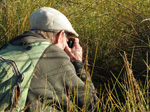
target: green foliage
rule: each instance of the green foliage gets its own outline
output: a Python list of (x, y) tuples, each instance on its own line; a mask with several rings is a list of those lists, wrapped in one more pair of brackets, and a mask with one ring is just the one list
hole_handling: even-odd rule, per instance
[[(144, 19), (149, 18), (150, 6), (149, 8), (150, 0), (88, 0), (1, 0), (0, 3), (0, 47), (6, 42), (10, 40), (16, 36), (23, 33), (26, 30), (30, 30), (29, 21), (29, 15), (35, 10), (41, 7), (46, 6), (52, 7), (57, 9), (66, 15), (79, 35), (81, 45), (83, 46), (84, 52), (84, 61), (89, 63), (88, 66), (91, 70), (92, 77), (97, 89), (100, 91), (99, 85), (104, 83), (111, 82), (110, 86), (114, 86), (116, 82), (112, 81), (112, 77), (116, 80), (117, 79), (113, 77), (118, 77), (118, 73), (120, 76), (118, 80), (122, 80), (125, 69), (124, 68), (124, 62), (120, 54), (123, 54), (124, 50), (127, 54), (127, 57), (130, 62), (132, 60), (132, 68), (135, 78), (145, 81), (145, 76), (147, 76), (147, 67), (143, 60), (147, 60), (147, 64), (149, 64), (149, 55), (146, 54), (149, 53), (149, 49), (150, 21), (143, 21)], [(115, 110), (116, 108), (122, 112), (126, 105), (129, 111), (131, 109), (126, 103), (124, 107), (120, 102), (120, 100), (117, 91), (119, 90), (114, 90), (115, 92), (115, 96), (118, 96), (117, 100), (114, 102), (114, 98), (110, 97), (110, 90), (108, 90), (108, 95), (107, 99), (101, 92), (99, 96), (103, 99), (100, 99), (104, 104), (98, 107), (99, 109), (110, 110)], [(118, 88), (123, 96), (125, 97), (126, 93), (122, 93), (122, 89)], [(134, 48), (134, 54), (132, 59), (129, 58), (133, 52)], [(132, 103), (133, 105), (133, 102), (128, 102), (129, 104)], [(126, 102), (129, 100), (125, 98)], [(111, 109), (109, 104), (113, 107)], [(111, 71), (115, 74), (112, 75)], [(104, 102), (106, 101), (106, 105)], [(113, 106), (116, 105), (116, 107)]]
[(1, 4), (0, 11), (0, 36), (1, 34), (0, 40), (1, 38), (0, 45), (1, 45), (10, 40), (16, 36), (23, 33), (25, 30), (29, 30), (30, 26), (29, 25), (29, 17), (32, 12), (37, 9), (43, 6), (49, 6), (53, 5), (54, 1), (40, 0), (8, 0), (3, 0), (1, 1), (0, 2), (0, 6)]

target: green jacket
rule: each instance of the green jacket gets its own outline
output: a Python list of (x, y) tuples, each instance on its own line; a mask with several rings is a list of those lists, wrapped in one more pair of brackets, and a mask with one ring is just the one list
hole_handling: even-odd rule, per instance
[[(33, 112), (34, 110), (41, 111), (72, 111), (77, 111), (85, 105), (85, 108), (90, 111), (94, 111), (98, 99), (95, 93), (95, 89), (92, 83), (89, 75), (85, 70), (82, 62), (78, 61), (71, 63), (70, 60), (69, 56), (62, 50), (56, 46), (51, 44), (46, 48), (46, 49), (43, 54), (35, 68), (28, 93), (26, 104), (27, 111), (29, 111)], [(24, 34), (17, 37), (13, 39), (13, 40), (9, 42), (14, 45), (21, 45), (24, 43), (28, 45), (30, 45), (30, 43), (33, 43), (41, 41), (48, 41), (36, 33), (29, 31), (30, 32), (25, 32)], [(86, 73), (88, 78), (86, 79)], [(86, 86), (85, 84), (86, 81)]]

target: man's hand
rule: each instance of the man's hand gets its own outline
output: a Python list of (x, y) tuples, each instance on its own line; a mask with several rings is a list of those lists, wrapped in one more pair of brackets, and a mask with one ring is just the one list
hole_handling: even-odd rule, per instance
[(74, 38), (74, 44), (72, 48), (69, 48), (68, 44), (67, 46), (66, 44), (65, 51), (68, 55), (70, 58), (71, 62), (77, 61), (77, 60), (82, 62), (82, 57), (83, 51), (82, 53), (82, 48), (79, 43), (79, 39), (78, 38)]

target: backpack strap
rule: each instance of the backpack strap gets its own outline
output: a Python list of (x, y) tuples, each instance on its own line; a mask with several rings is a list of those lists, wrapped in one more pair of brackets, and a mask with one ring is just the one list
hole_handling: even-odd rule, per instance
[(16, 85), (14, 87), (13, 94), (11, 100), (13, 108), (14, 107), (16, 107), (18, 101), (21, 94), (21, 88), (20, 90), (21, 86), (20, 88), (21, 84), (22, 80), (23, 82), (24, 76), (21, 74), (20, 73), (15, 62), (11, 60), (7, 60), (1, 57), (0, 58), (0, 62), (7, 62), (8, 63), (12, 66), (14, 73), (16, 77)]
[(16, 81), (19, 83), (23, 81), (23, 74), (20, 74), (20, 73), (15, 62), (11, 60), (7, 60), (1, 57), (0, 56), (0, 61), (3, 62), (8, 62), (10, 65), (11, 63), (11, 65), (13, 68), (15, 75), (16, 76), (18, 80)]

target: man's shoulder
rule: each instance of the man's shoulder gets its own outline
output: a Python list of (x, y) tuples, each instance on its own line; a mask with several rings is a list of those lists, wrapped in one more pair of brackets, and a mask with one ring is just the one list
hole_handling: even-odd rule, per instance
[(69, 61), (69, 56), (66, 54), (67, 53), (55, 45), (50, 45), (45, 52), (46, 54), (51, 55), (55, 57), (60, 57), (58, 56), (63, 57), (64, 57), (68, 59)]
[(21, 45), (23, 43), (32, 44), (30, 43), (43, 42), (48, 41), (48, 40), (43, 38), (43, 37), (36, 33), (32, 31), (25, 31), (24, 33), (14, 38), (10, 41), (8, 42), (14, 45)]

